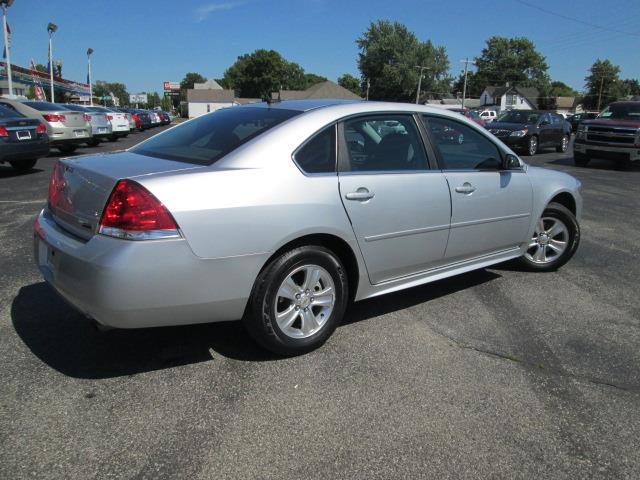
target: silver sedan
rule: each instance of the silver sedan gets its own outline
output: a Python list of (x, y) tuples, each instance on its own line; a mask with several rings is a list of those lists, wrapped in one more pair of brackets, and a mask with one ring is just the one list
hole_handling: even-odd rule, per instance
[(48, 203), (35, 222), (35, 258), (44, 278), (66, 299), (87, 316), (108, 327), (137, 328), (242, 319), (249, 333), (263, 346), (280, 354), (300, 354), (321, 345), (341, 322), (348, 303), (423, 284), (509, 260), (520, 259), (524, 268), (540, 271), (556, 270), (573, 256), (580, 239), (579, 221), (582, 205), (579, 182), (569, 175), (526, 165), (514, 153), (485, 130), (456, 113), (410, 104), (323, 100), (257, 104), (220, 110), (179, 125), (123, 152), (58, 160), (51, 178)]

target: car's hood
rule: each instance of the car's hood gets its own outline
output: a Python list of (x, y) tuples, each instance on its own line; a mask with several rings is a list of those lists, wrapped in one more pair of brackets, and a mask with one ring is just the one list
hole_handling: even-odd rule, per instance
[(601, 118), (595, 118), (597, 119), (584, 120), (580, 122), (583, 125), (592, 125), (611, 126), (611, 127), (615, 126), (631, 128), (640, 128), (640, 120), (625, 120), (621, 119)]
[(489, 130), (495, 129), (510, 130), (522, 130), (526, 128), (531, 128), (533, 125), (513, 123), (501, 122), (493, 122), (485, 126)]

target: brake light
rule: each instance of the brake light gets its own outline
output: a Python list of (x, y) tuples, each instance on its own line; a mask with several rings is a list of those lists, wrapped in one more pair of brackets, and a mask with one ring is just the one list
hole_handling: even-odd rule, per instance
[(48, 204), (51, 209), (57, 211), (69, 212), (74, 209), (65, 195), (65, 189), (66, 185), (63, 173), (63, 168), (59, 161), (55, 161), (53, 168), (53, 171), (50, 179), (48, 195)]
[(0, 137), (8, 137), (9, 135), (9, 134), (6, 128), (1, 126), (0, 127)]
[(84, 120), (86, 121), (90, 121), (92, 117), (91, 116), (91, 115), (85, 113), (84, 116)]
[(42, 134), (46, 133), (46, 128), (44, 124), (41, 123), (40, 122), (36, 128), (36, 133), (38, 134)]
[(131, 240), (138, 240), (179, 237), (178, 226), (169, 211), (155, 196), (140, 184), (131, 180), (120, 180), (114, 188), (108, 200), (102, 215), (99, 228), (100, 234)]
[(107, 115), (107, 118), (109, 121), (113, 120), (113, 116), (111, 115)]
[(51, 114), (44, 114), (43, 117), (46, 121), (51, 122), (64, 122), (67, 120), (66, 119), (65, 115)]

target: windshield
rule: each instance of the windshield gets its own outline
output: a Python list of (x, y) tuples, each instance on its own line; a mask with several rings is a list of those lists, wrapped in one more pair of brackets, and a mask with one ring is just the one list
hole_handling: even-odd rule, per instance
[(248, 141), (269, 129), (302, 112), (282, 109), (230, 107), (205, 115), (169, 130), (130, 150), (135, 153), (154, 157), (203, 165), (210, 165)]
[(598, 117), (601, 118), (624, 119), (629, 120), (636, 120), (640, 119), (640, 102), (636, 103), (631, 103), (613, 104), (608, 106), (605, 110), (600, 113)]
[(536, 124), (541, 114), (524, 111), (520, 111), (512, 110), (502, 114), (497, 118), (497, 122), (511, 123), (526, 124)]

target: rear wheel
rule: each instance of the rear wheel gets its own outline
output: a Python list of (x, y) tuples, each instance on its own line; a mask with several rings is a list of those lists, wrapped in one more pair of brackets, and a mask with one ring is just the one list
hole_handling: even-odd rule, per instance
[(293, 355), (305, 353), (322, 345), (333, 332), (342, 319), (347, 304), (348, 290), (346, 273), (339, 259), (329, 250), (320, 246), (304, 246), (290, 250), (272, 261), (258, 276), (243, 321), (248, 333), (263, 347), (279, 355)]
[(118, 136), (114, 135), (112, 135), (108, 137), (108, 141), (113, 142), (117, 141), (118, 140)]
[(20, 172), (24, 172), (32, 170), (35, 165), (36, 165), (37, 161), (37, 159), (28, 159), (30, 160), (12, 161), (9, 162), (12, 167), (16, 170)]
[(525, 152), (525, 155), (532, 156), (536, 154), (538, 150), (538, 138), (534, 135), (529, 138)]
[(556, 151), (559, 153), (563, 153), (567, 151), (569, 143), (569, 136), (567, 135), (563, 135), (561, 142), (561, 143), (557, 148), (556, 146)]
[(73, 153), (77, 149), (77, 145), (59, 145), (57, 148), (61, 153), (66, 154)]
[(87, 145), (91, 147), (95, 147), (99, 145), (100, 144), (100, 140), (96, 138), (93, 138), (87, 142)]
[(580, 239), (580, 230), (576, 219), (572, 212), (562, 205), (557, 203), (550, 203), (544, 211), (537, 223), (532, 238), (524, 255), (521, 260), (528, 269), (539, 271), (552, 271), (566, 263), (573, 255), (577, 249)]

